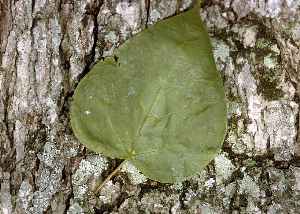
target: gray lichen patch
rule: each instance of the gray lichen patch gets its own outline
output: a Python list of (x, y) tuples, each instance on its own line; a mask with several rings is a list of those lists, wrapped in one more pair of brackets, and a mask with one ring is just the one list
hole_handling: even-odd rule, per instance
[(219, 155), (213, 160), (215, 161), (216, 179), (217, 186), (218, 185), (222, 183), (228, 179), (231, 176), (235, 169), (235, 167), (232, 163), (231, 160), (226, 157), (226, 153), (224, 153)]
[(74, 193), (74, 198), (78, 200), (84, 200), (87, 193), (88, 195), (89, 191), (91, 191), (94, 189), (91, 189), (93, 185), (90, 183), (94, 177), (94, 179), (99, 179), (103, 171), (107, 169), (108, 165), (108, 162), (106, 158), (102, 156), (98, 155), (91, 155), (93, 156), (89, 156), (85, 159), (81, 160), (79, 167), (74, 174), (72, 178), (73, 189)]
[(84, 213), (84, 209), (76, 202), (72, 203), (67, 212), (67, 214), (80, 214)]
[(222, 64), (218, 64), (220, 70), (223, 68), (220, 66), (224, 63), (227, 63), (230, 59), (230, 47), (222, 41), (213, 38), (211, 39), (213, 47), (213, 51), (214, 57), (217, 61), (218, 62), (222, 63)]
[(69, 158), (76, 157), (78, 154), (80, 150), (80, 143), (73, 137), (75, 136), (65, 135), (64, 138), (65, 143), (63, 144), (65, 145), (63, 149), (63, 153), (65, 158)]
[(17, 204), (18, 202), (18, 207), (19, 207), (24, 210), (27, 210), (29, 207), (33, 196), (32, 192), (33, 188), (29, 182), (27, 181), (29, 180), (24, 180), (21, 185), (19, 191), (18, 195), (18, 199)]
[(168, 17), (172, 15), (176, 12), (177, 8), (182, 10), (185, 9), (190, 6), (191, 1), (190, 3), (188, 0), (183, 0), (181, 5), (178, 5), (178, 1), (176, 0), (165, 1), (161, 0), (153, 0), (155, 1), (150, 1), (149, 15), (148, 20), (148, 24), (153, 24), (158, 21), (164, 18)]
[(149, 15), (148, 20), (148, 24), (151, 25), (158, 21), (170, 16), (171, 16), (176, 13), (176, 11), (178, 8), (180, 12), (181, 11), (185, 10), (190, 7), (193, 3), (193, 1), (191, 0), (184, 0), (180, 1), (174, 0), (167, 1), (159, 0), (153, 0), (155, 1), (150, 1)]
[[(34, 213), (42, 210), (46, 210), (50, 203), (51, 199), (55, 193), (57, 193), (61, 186), (60, 181), (62, 175), (63, 165), (63, 161), (60, 156), (60, 151), (57, 147), (57, 145), (51, 142), (47, 142), (44, 147), (44, 151), (37, 155), (41, 163), (38, 170), (38, 175), (35, 182), (36, 186), (36, 191), (33, 192), (32, 195), (28, 195), (27, 197), (32, 197), (32, 200), (28, 209), (29, 211)], [(22, 202), (22, 197), (18, 199)]]
[(271, 54), (270, 54), (266, 56), (265, 56), (263, 61), (264, 65), (267, 69), (274, 69), (276, 68), (278, 64), (276, 59), (273, 58)]
[(137, 185), (145, 182), (147, 179), (136, 167), (129, 162), (128, 161), (122, 166), (121, 171), (122, 172), (126, 172), (132, 184)]
[(110, 56), (112, 55), (114, 50), (118, 45), (120, 43), (118, 43), (120, 39), (114, 31), (111, 31), (107, 33), (104, 37), (104, 42), (106, 45), (107, 46), (103, 48), (103, 57)]
[(240, 182), (239, 180), (239, 193), (241, 194), (245, 194), (249, 195), (253, 197), (257, 197), (258, 196), (260, 192), (259, 187), (253, 179), (249, 175), (245, 174), (244, 174), (243, 178)]
[(266, 126), (266, 132), (269, 137), (270, 148), (274, 155), (275, 160), (281, 161), (286, 160), (290, 160), (294, 154), (295, 146), (295, 142), (297, 134), (297, 130), (295, 128), (296, 120), (296, 116), (298, 113), (298, 105), (294, 102), (279, 102), (274, 101), (269, 103), (264, 112), (264, 119)]

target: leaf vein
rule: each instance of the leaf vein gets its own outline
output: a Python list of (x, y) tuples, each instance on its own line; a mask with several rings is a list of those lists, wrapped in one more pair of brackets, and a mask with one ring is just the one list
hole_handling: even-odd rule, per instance
[[(160, 95), (161, 95), (162, 87), (160, 86), (156, 93), (152, 103), (151, 104), (149, 109), (142, 121), (142, 122), (138, 130), (137, 135), (138, 137), (141, 136), (141, 132), (145, 125), (147, 120), (150, 116), (153, 109), (155, 105), (159, 99)], [(135, 144), (135, 141), (134, 142)]]

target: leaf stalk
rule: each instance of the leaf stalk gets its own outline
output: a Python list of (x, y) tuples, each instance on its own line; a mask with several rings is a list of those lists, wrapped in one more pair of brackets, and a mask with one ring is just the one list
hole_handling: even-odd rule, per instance
[(119, 165), (118, 167), (114, 169), (115, 170), (108, 175), (110, 176), (107, 176), (103, 182), (98, 186), (94, 192), (95, 195), (99, 195), (98, 194), (108, 181), (112, 179), (120, 170), (124, 164), (125, 164), (126, 160), (123, 160)]

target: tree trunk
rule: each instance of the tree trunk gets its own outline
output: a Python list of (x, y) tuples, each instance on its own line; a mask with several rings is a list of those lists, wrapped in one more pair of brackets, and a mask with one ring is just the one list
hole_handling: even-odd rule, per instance
[(149, 0), (118, 0), (0, 0), (0, 181), (1, 185), (0, 202), (0, 213), (171, 213), (298, 213), (300, 206), (300, 144), (297, 140), (299, 125), (298, 103), (299, 99), (300, 39), (300, 1), (294, 0), (204, 0), (201, 15), (206, 24), (211, 36), (218, 69), (222, 73), (228, 101), (228, 133), (221, 152), (204, 170), (197, 175), (181, 183), (170, 185), (166, 185), (148, 180), (130, 164), (123, 166), (121, 172), (105, 185), (98, 196), (93, 195), (93, 190), (120, 162), (94, 153), (84, 148), (73, 135), (69, 120), (69, 105), (76, 85), (98, 59), (112, 54), (113, 50), (127, 39), (152, 24), (166, 17), (174, 15), (178, 6), (181, 12), (191, 6), (192, 0)]

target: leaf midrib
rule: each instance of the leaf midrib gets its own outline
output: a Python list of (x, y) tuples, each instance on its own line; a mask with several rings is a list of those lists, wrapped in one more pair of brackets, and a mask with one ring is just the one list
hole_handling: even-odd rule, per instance
[(160, 86), (157, 91), (154, 98), (152, 103), (151, 103), (150, 107), (142, 121), (138, 129), (136, 134), (136, 138), (132, 143), (131, 150), (133, 151), (135, 143), (137, 142), (137, 138), (141, 136), (141, 132), (143, 129), (145, 125), (147, 120), (150, 116), (153, 109), (159, 99), (161, 95), (162, 90), (162, 86)]

